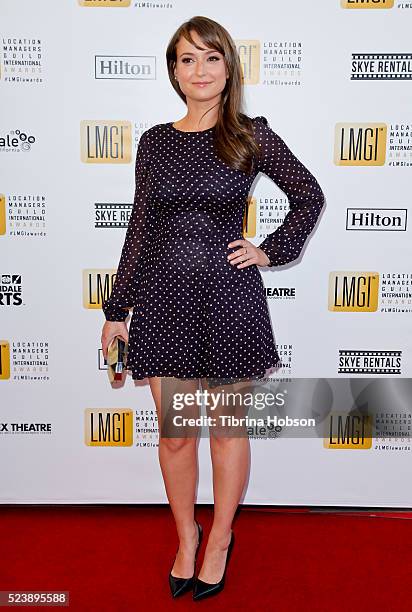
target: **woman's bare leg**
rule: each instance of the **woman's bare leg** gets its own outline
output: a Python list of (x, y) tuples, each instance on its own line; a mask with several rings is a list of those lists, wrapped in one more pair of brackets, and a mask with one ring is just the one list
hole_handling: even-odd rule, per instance
[[(187, 578), (193, 575), (194, 561), (194, 556), (198, 540), (198, 532), (194, 517), (195, 490), (198, 470), (197, 453), (197, 445), (198, 437), (193, 434), (195, 429), (191, 428), (186, 437), (182, 431), (181, 437), (173, 437), (173, 432), (169, 432), (172, 437), (163, 437), (159, 434), (159, 442), (158, 455), (166, 492), (175, 521), (179, 540), (179, 547), (172, 571), (173, 576)], [(168, 402), (166, 398), (175, 392), (182, 393), (194, 393), (199, 387), (198, 379), (185, 381), (173, 378), (148, 377), (158, 417), (159, 430), (166, 411)], [(178, 414), (194, 417), (198, 417), (198, 412), (195, 406), (191, 406), (189, 415), (187, 410), (181, 410)]]
[[(210, 447), (213, 472), (214, 518), (204, 555), (203, 565), (198, 575), (201, 580), (211, 583), (217, 583), (222, 577), (227, 555), (227, 549), (230, 541), (232, 522), (246, 483), (250, 464), (250, 448), (249, 439), (244, 427), (239, 428), (238, 432), (229, 427), (229, 431), (225, 432), (224, 428), (217, 427), (215, 432), (213, 427), (209, 427)], [(241, 392), (242, 388), (249, 387), (250, 382), (241, 382), (230, 385), (225, 385), (215, 388), (208, 388), (207, 379), (202, 379), (202, 386), (207, 387), (210, 392), (221, 390), (226, 386), (226, 391)], [(243, 416), (248, 412), (242, 409), (231, 411), (226, 407), (218, 408), (210, 412), (211, 416), (234, 414), (238, 416)]]

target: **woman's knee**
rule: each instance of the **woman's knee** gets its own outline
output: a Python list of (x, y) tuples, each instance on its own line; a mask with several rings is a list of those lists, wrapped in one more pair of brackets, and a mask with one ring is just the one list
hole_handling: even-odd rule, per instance
[(196, 444), (197, 438), (193, 437), (165, 437), (159, 436), (159, 446), (161, 445), (169, 451), (175, 453), (185, 450), (188, 452), (191, 450), (193, 450)]

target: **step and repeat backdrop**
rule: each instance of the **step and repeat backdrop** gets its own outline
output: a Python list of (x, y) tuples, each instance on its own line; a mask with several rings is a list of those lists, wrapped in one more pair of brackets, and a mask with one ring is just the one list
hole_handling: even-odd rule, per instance
[[(0, 254), (0, 499), (2, 503), (163, 503), (167, 501), (158, 461), (158, 424), (148, 381), (133, 381), (129, 371), (121, 384), (110, 385), (99, 339), (105, 319), (100, 306), (111, 290), (133, 202), (135, 157), (140, 135), (153, 125), (183, 118), (187, 109), (168, 82), (165, 55), (167, 43), (178, 26), (193, 15), (204, 15), (221, 23), (234, 37), (243, 68), (245, 112), (251, 116), (262, 115), (317, 178), (326, 196), (326, 206), (299, 260), (281, 268), (261, 269), (282, 366), (267, 379), (301, 380), (299, 401), (322, 417), (316, 436), (293, 437), (280, 425), (263, 436), (251, 429), (252, 465), (243, 503), (403, 507), (412, 506), (410, 377), (412, 369), (410, 192), (412, 155), (411, 81), (412, 73), (412, 3), (395, 0), (308, 0), (237, 2), (200, 1), (140, 2), (133, 0), (0, 0)], [(257, 244), (281, 224), (289, 208), (287, 196), (266, 176), (261, 174), (250, 195), (249, 223), (244, 236)], [(205, 436), (200, 441), (198, 503), (213, 502), (209, 441)]]

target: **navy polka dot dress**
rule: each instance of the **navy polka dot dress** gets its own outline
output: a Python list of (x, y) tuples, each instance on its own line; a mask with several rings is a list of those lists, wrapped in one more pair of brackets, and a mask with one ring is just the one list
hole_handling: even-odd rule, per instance
[(136, 185), (134, 203), (111, 296), (103, 303), (103, 312), (107, 321), (125, 321), (129, 308), (134, 307), (129, 330), (128, 366), (134, 380), (151, 376), (171, 376), (184, 379), (205, 377), (232, 380), (263, 377), (268, 368), (281, 364), (275, 344), (262, 277), (257, 264), (238, 269), (227, 260), (227, 255), (240, 247), (227, 248), (228, 243), (243, 238), (243, 221), (248, 193), (257, 174), (263, 172), (275, 181), (288, 197), (290, 209), (282, 225), (259, 245), (269, 258), (270, 266), (278, 266), (297, 258), (323, 207), (324, 196), (316, 179), (269, 126), (265, 116), (252, 119), (255, 135), (263, 153), (252, 175), (231, 168), (217, 157), (213, 149), (214, 127), (202, 131), (184, 132), (174, 127), (172, 122), (156, 125), (145, 131), (140, 138), (136, 159)]

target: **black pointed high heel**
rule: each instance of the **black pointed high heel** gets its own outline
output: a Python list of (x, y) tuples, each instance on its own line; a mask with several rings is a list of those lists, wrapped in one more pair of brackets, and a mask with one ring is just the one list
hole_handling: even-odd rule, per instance
[(220, 581), (216, 583), (209, 583), (205, 582), (198, 578), (196, 578), (194, 582), (193, 593), (193, 600), (199, 600), (216, 594), (223, 590), (225, 582), (225, 577), (228, 563), (232, 550), (234, 543), (234, 533), (235, 532), (231, 531), (231, 537), (228, 548), (224, 571), (222, 577)]
[[(195, 554), (194, 563), (194, 572), (192, 577), (186, 578), (176, 577), (172, 575), (170, 570), (169, 577), (169, 582), (171, 593), (174, 598), (184, 594), (193, 588), (193, 584), (195, 575), (196, 562), (197, 554), (201, 544), (203, 532), (202, 526), (195, 520), (198, 530), (198, 543)], [(173, 569), (174, 561), (172, 567)]]

